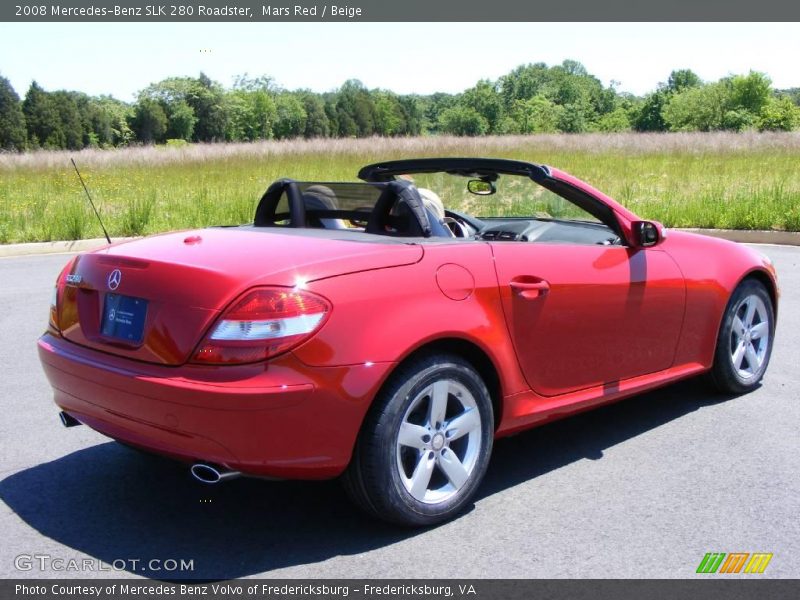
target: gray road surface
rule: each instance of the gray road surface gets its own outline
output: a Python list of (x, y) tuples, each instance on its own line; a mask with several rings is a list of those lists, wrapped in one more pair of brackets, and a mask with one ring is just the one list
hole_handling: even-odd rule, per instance
[[(0, 577), (94, 577), (129, 576), (224, 578), (255, 576), (281, 577), (512, 578), (592, 577), (691, 578), (705, 552), (773, 552), (765, 577), (800, 577), (800, 286), (800, 248), (760, 246), (778, 266), (782, 287), (778, 334), (770, 370), (762, 388), (746, 396), (723, 400), (693, 380), (498, 442), (488, 475), (470, 512), (455, 521), (431, 530), (407, 531), (376, 523), (353, 509), (337, 483), (269, 482), (242, 479), (209, 489), (192, 481), (184, 468), (125, 448), (84, 427), (62, 429), (35, 351), (35, 340), (45, 326), (52, 282), (68, 255), (0, 259), (0, 378), (2, 473), (0, 477)], [(38, 561), (89, 559), (87, 565), (125, 564), (125, 571), (64, 572), (75, 564), (54, 562), (40, 570)], [(170, 572), (168, 559), (193, 561), (193, 571)], [(30, 571), (18, 571), (15, 558), (39, 554)]]

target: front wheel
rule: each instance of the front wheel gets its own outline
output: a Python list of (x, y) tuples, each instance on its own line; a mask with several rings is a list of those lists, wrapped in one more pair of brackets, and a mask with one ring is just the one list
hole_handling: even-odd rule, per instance
[(749, 278), (739, 285), (732, 295), (725, 312), (720, 328), (711, 376), (716, 387), (722, 392), (739, 394), (749, 392), (758, 386), (766, 371), (771, 355), (775, 326), (774, 308), (769, 294), (762, 283)]
[(494, 429), (491, 399), (485, 384), (472, 366), (458, 356), (435, 354), (416, 359), (396, 372), (376, 400), (359, 437), (354, 456), (344, 478), (346, 490), (359, 506), (381, 519), (410, 526), (430, 525), (447, 520), (462, 510), (472, 497), (485, 473), (491, 453)]

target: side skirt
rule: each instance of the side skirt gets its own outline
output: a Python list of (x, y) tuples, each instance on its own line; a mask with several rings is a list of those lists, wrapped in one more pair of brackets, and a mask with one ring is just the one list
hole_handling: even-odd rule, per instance
[(495, 434), (497, 438), (507, 436), (543, 424), (633, 396), (707, 371), (706, 367), (699, 363), (688, 363), (661, 371), (617, 382), (601, 385), (554, 397), (541, 396), (530, 390), (507, 396), (503, 400), (503, 418)]

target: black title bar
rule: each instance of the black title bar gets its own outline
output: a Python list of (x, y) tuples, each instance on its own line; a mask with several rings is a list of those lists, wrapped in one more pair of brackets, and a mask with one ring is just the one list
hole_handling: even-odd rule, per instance
[(535, 600), (583, 599), (600, 600), (676, 600), (785, 600), (800, 598), (800, 582), (796, 580), (773, 580), (758, 578), (744, 580), (711, 576), (690, 580), (326, 580), (248, 579), (198, 583), (190, 581), (179, 582), (133, 579), (54, 579), (0, 580), (0, 597), (7, 599), (35, 598), (39, 600), (85, 600), (90, 597), (105, 600), (156, 600), (164, 598), (194, 598), (200, 600), (275, 600), (294, 599), (405, 600), (502, 600), (506, 599)]

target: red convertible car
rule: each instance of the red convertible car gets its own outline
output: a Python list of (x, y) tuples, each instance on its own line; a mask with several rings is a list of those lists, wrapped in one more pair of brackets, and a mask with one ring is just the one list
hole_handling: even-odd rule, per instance
[(486, 471), (494, 439), (703, 372), (725, 393), (744, 393), (758, 386), (768, 365), (775, 329), (778, 292), (774, 268), (767, 258), (750, 248), (713, 238), (664, 229), (658, 222), (644, 221), (596, 189), (555, 168), (515, 160), (446, 158), (393, 161), (363, 167), (355, 183), (277, 181), (263, 194), (251, 224), (163, 234), (111, 245), (73, 258), (56, 280), (48, 328), (37, 346), (65, 426), (84, 424), (120, 442), (188, 462), (194, 477), (209, 484), (240, 475), (270, 478), (320, 479), (341, 476), (350, 495), (362, 507), (379, 518), (410, 525), (434, 524), (455, 515), (470, 501)]

